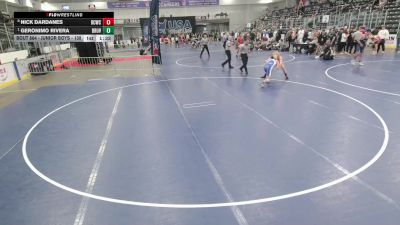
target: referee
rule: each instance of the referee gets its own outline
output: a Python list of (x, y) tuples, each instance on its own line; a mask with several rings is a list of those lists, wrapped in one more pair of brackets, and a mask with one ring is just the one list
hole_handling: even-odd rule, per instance
[(229, 63), (229, 69), (233, 69), (234, 68), (231, 64), (231, 49), (234, 44), (233, 41), (233, 37), (231, 36), (230, 35), (225, 43), (224, 42), (225, 53), (227, 56), (227, 60), (222, 63), (221, 65), (224, 70), (224, 68), (225, 64)]
[(246, 40), (243, 44), (239, 45), (239, 52), (242, 62), (242, 67), (240, 67), (240, 70), (242, 73), (244, 68), (247, 76), (248, 74), (247, 64), (248, 62), (248, 55), (250, 51), (250, 49), (249, 40)]
[(205, 49), (206, 51), (207, 49), (208, 57), (210, 57), (209, 48), (208, 49), (209, 39), (207, 34), (204, 34), (200, 42), (202, 46), (202, 50), (200, 56), (201, 59), (202, 57), (202, 55)]

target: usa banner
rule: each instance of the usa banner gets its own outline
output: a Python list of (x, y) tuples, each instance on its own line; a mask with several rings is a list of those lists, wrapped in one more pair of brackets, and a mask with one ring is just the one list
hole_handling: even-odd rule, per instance
[(150, 21), (149, 32), (150, 38), (151, 52), (153, 56), (152, 58), (152, 62), (156, 64), (162, 64), (161, 55), (160, 41), (159, 34), (159, 0), (152, 0), (150, 6)]

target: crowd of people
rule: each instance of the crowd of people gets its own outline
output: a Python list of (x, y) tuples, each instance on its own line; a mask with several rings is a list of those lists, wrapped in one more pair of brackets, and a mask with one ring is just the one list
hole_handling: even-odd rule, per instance
[(220, 34), (216, 32), (213, 32), (209, 34), (194, 34), (192, 33), (180, 34), (162, 35), (160, 38), (160, 43), (167, 46), (173, 46), (178, 47), (181, 45), (188, 45), (192, 47), (193, 48), (198, 48), (202, 47), (201, 42), (203, 37), (206, 35), (210, 42), (216, 42), (221, 39), (221, 34)]
[[(389, 32), (384, 26), (380, 26), (373, 29), (368, 29), (364, 26), (357, 27), (347, 27), (345, 26), (340, 28), (307, 30), (302, 27), (287, 30), (281, 29), (266, 29), (262, 30), (254, 29), (250, 31), (240, 32), (218, 32), (198, 34), (188, 33), (164, 35), (160, 36), (160, 43), (166, 46), (178, 48), (182, 45), (194, 48), (201, 48), (200, 59), (205, 52), (210, 59), (210, 43), (219, 43), (225, 51), (226, 59), (221, 65), (223, 69), (227, 63), (229, 69), (233, 69), (231, 62), (233, 56), (242, 59), (242, 65), (239, 70), (248, 74), (247, 65), (249, 58), (249, 54), (253, 51), (265, 51), (302, 53), (312, 55), (317, 59), (332, 60), (338, 55), (347, 55), (353, 57), (352, 63), (356, 65), (363, 65), (362, 60), (363, 54), (366, 47), (371, 47), (373, 54), (385, 53), (385, 43), (389, 36)], [(284, 76), (288, 79), (287, 73), (284, 69), (282, 57), (276, 59), (278, 67), (283, 68)], [(136, 43), (139, 47), (141, 42), (143, 47), (143, 39), (136, 39), (132, 38), (132, 43)]]
[[(258, 30), (254, 30), (247, 32), (229, 32), (206, 34), (187, 34), (164, 36), (160, 38), (162, 44), (169, 45), (175, 45), (178, 43), (177, 47), (181, 44), (187, 44), (194, 48), (202, 48), (202, 38), (206, 35), (210, 42), (214, 42), (218, 41), (223, 42), (227, 39), (227, 36), (231, 36), (234, 40), (236, 48), (245, 40), (249, 40), (250, 50), (264, 51), (269, 50), (288, 51), (296, 53), (319, 54), (327, 44), (334, 49), (337, 54), (355, 54), (357, 42), (354, 38), (354, 34), (359, 29), (354, 27), (343, 27), (335, 29), (323, 30), (308, 30), (300, 27), (288, 30), (278, 29)], [(381, 49), (383, 54), (385, 50), (385, 42), (389, 37), (389, 33), (385, 26), (381, 26), (374, 29), (365, 29), (366, 37), (366, 45), (375, 49), (374, 54), (379, 53)]]

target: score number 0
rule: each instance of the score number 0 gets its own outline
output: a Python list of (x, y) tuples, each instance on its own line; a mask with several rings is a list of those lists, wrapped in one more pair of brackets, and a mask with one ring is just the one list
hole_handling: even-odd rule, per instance
[(110, 35), (114, 34), (114, 18), (103, 18), (103, 34)]
[(103, 26), (114, 26), (114, 18), (103, 18)]

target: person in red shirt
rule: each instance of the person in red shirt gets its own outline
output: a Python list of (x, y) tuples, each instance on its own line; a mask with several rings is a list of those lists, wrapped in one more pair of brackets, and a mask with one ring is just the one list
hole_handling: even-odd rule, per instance
[(236, 57), (240, 56), (239, 55), (239, 46), (243, 44), (244, 44), (244, 40), (243, 36), (239, 33), (238, 38), (237, 36), (236, 51)]
[(244, 43), (244, 39), (242, 35), (240, 33), (237, 40), (239, 46), (240, 45)]

